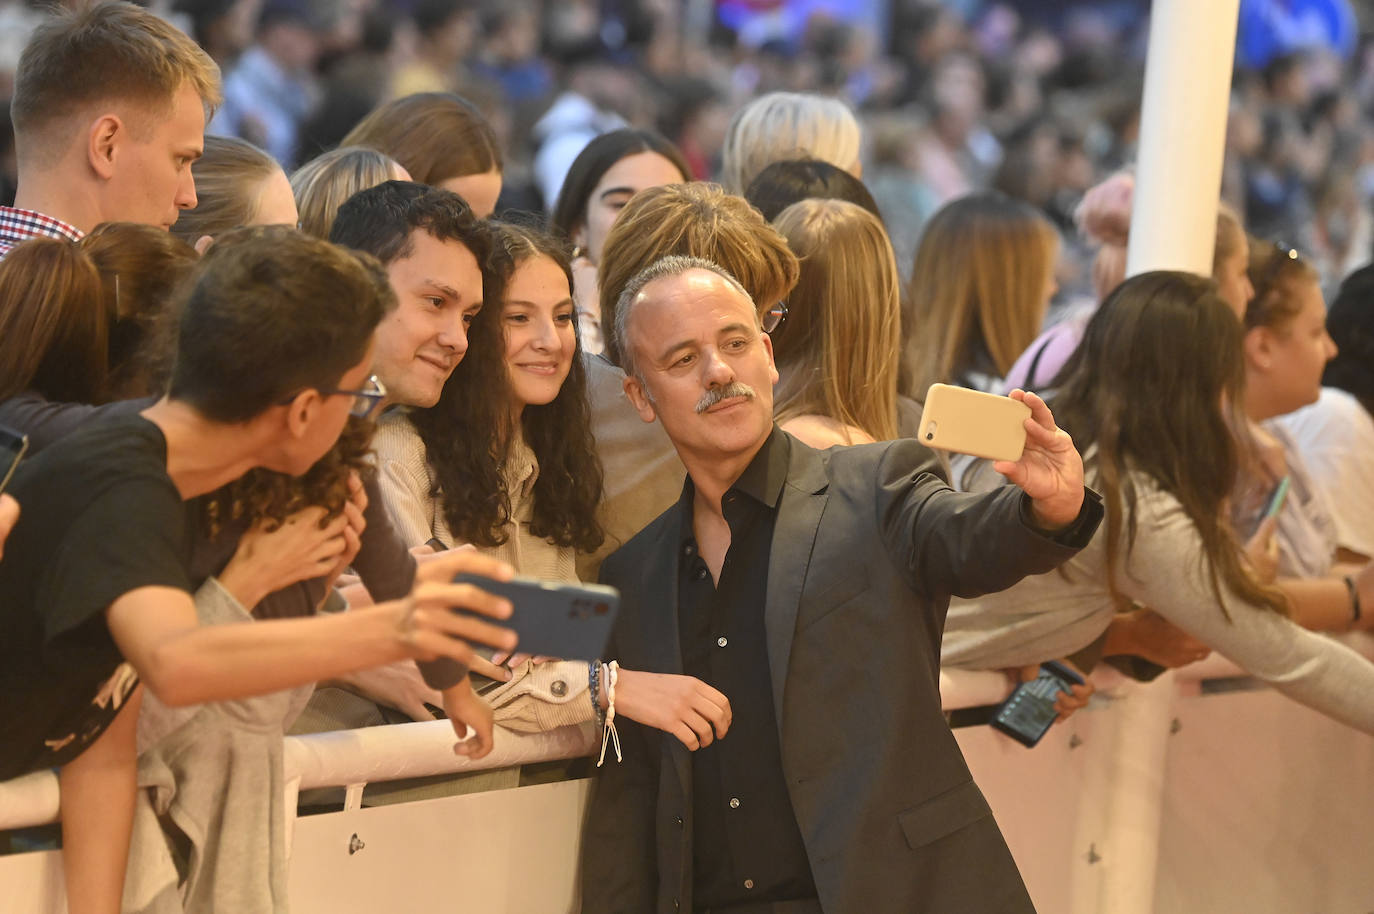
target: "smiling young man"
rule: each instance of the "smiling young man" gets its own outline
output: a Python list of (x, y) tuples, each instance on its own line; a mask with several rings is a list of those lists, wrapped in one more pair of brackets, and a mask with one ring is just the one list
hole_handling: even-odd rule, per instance
[(451, 192), (408, 181), (389, 181), (354, 195), (341, 206), (331, 231), (331, 241), (375, 256), (384, 266), (399, 305), (378, 327), (373, 370), (388, 392), (385, 404), (427, 408), (437, 404), (444, 385), (468, 349), (467, 331), (483, 305), (483, 278), (481, 264), (487, 259), (490, 243), (488, 231), (459, 196)]
[(1033, 907), (1005, 844), (943, 718), (938, 687), (940, 636), (950, 596), (1003, 589), (1027, 574), (1048, 572), (1085, 544), (1101, 519), (1101, 504), (1084, 489), (1082, 461), (1041, 400), (1028, 393), (1027, 449), (1020, 462), (996, 465), (1015, 484), (984, 496), (956, 494), (936, 476), (934, 456), (911, 439), (817, 452), (778, 429), (772, 418), (773, 352), (749, 294), (719, 266), (691, 257), (667, 257), (630, 279), (614, 312), (627, 370), (625, 392), (645, 422), (660, 420), (689, 474), (678, 503), (605, 561), (600, 578), (623, 591), (612, 654), (631, 668), (696, 676), (727, 696), (734, 714), (729, 734), (695, 750), (626, 721), (619, 730), (625, 763), (602, 769), (583, 840), (583, 907), (607, 914), (684, 911), (907, 914), (1032, 912)]
[(479, 556), (452, 556), (421, 571), (408, 598), (331, 616), (201, 628), (190, 591), (190, 541), (183, 501), (216, 490), (257, 466), (292, 475), (303, 473), (335, 443), (350, 413), (363, 414), (375, 405), (368, 389), (375, 328), (392, 294), (378, 267), (336, 247), (281, 227), (231, 232), (204, 258), (181, 312), (177, 362), (167, 396), (139, 414), (90, 424), (19, 467), (11, 488), (26, 512), (7, 540), (0, 575), (0, 779), (59, 766), (68, 903), (73, 914), (118, 911), (134, 799), (136, 723), (142, 681), (168, 706), (249, 697), (400, 659), (442, 656), (465, 663), (472, 652), (456, 635), (510, 648), (510, 633), (447, 611), (455, 605), (502, 616), (509, 606), (483, 593), (446, 583), (460, 570), (509, 575), (510, 569)]
[(206, 116), (220, 100), (219, 70), (212, 60), (188, 37), (155, 15), (128, 2), (99, 2), (71, 12), (56, 12), (33, 33), (20, 58), (11, 105), (18, 167), (16, 206), (0, 208), (0, 257), (25, 238), (40, 235), (76, 239), (102, 222), (125, 221), (170, 228), (181, 210), (197, 205), (190, 164), (201, 155)]

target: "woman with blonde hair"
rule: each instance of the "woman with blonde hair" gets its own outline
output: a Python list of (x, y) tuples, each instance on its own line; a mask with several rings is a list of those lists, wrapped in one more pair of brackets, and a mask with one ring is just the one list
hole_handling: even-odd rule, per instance
[(205, 136), (203, 155), (191, 165), (198, 201), (194, 209), (183, 210), (171, 230), (173, 234), (203, 251), (211, 239), (232, 228), (254, 225), (297, 225), (298, 215), (290, 184), (280, 165), (270, 155), (248, 142), (233, 137)]
[(387, 154), (367, 147), (345, 146), (323, 153), (300, 167), (291, 176), (290, 183), (299, 215), (299, 228), (305, 233), (327, 240), (339, 207), (355, 193), (390, 180), (412, 180), (409, 172)]
[(945, 383), (986, 390), (996, 390), (1015, 361), (1039, 334), (1055, 287), (1054, 270), (1060, 240), (1050, 223), (1029, 205), (996, 192), (982, 192), (954, 200), (933, 216), (918, 247), (911, 278), (905, 352), (913, 379), (903, 392), (922, 401), (930, 384)]
[(860, 173), (860, 127), (852, 111), (842, 101), (818, 95), (783, 92), (773, 92), (754, 99), (736, 113), (728, 127), (722, 149), (721, 182), (730, 193), (742, 194), (754, 178), (768, 165), (778, 160), (815, 159), (829, 163), (858, 177)]
[(897, 438), (897, 390), (899, 351), (892, 344), (900, 330), (900, 283), (890, 241), (877, 218), (856, 204), (838, 200), (807, 199), (785, 208), (774, 221), (774, 227), (784, 236), (800, 263), (800, 277), (787, 302), (787, 320), (773, 335), (773, 347), (780, 378), (774, 393), (775, 416), (782, 428), (814, 447), (823, 448)]
[(428, 92), (409, 95), (386, 103), (373, 110), (344, 137), (340, 146), (362, 146), (375, 149), (393, 158), (408, 171), (414, 181), (452, 191), (464, 199), (479, 218), (488, 218), (493, 212), (502, 187), (503, 160), (497, 136), (490, 123), (474, 105), (460, 96), (442, 92)]

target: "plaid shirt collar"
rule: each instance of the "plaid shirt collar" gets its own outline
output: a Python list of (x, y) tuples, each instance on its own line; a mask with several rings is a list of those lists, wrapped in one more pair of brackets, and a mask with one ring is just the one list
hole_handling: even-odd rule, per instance
[(0, 257), (6, 256), (13, 247), (26, 240), (36, 237), (46, 237), (78, 241), (83, 237), (83, 233), (67, 223), (35, 211), (0, 206)]

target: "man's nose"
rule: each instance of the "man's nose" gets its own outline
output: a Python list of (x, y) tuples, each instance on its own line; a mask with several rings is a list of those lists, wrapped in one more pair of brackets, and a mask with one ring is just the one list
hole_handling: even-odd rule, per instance
[(461, 357), (468, 349), (467, 327), (461, 314), (456, 319), (445, 322), (438, 336), (437, 342), (443, 347), (450, 350)]
[(721, 386), (731, 383), (735, 377), (734, 371), (730, 364), (724, 360), (718, 350), (712, 349), (703, 356), (703, 379), (706, 387)]

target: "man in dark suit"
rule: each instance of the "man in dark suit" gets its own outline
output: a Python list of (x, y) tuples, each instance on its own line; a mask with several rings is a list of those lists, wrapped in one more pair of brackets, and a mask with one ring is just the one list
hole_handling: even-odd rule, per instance
[(628, 361), (625, 391), (645, 422), (660, 419), (689, 473), (680, 501), (605, 561), (601, 579), (622, 589), (624, 606), (611, 655), (633, 668), (696, 675), (728, 696), (733, 719), (721, 740), (705, 718), (694, 725), (701, 738), (694, 755), (679, 740), (626, 723), (619, 726), (625, 761), (602, 769), (582, 847), (584, 910), (593, 914), (700, 911), (716, 914), (967, 914), (1034, 910), (1015, 865), (943, 717), (938, 689), (939, 646), (949, 597), (1003, 589), (1025, 575), (1050, 571), (1088, 541), (1103, 513), (1095, 496), (1085, 496), (1081, 459), (1042, 401), (1028, 393), (1027, 449), (1021, 461), (997, 466), (1015, 485), (981, 497), (954, 493), (933, 473), (934, 456), (911, 440), (816, 452), (777, 429), (772, 420), (773, 351), (747, 293), (720, 267), (693, 258), (667, 257), (628, 283), (615, 316)]

